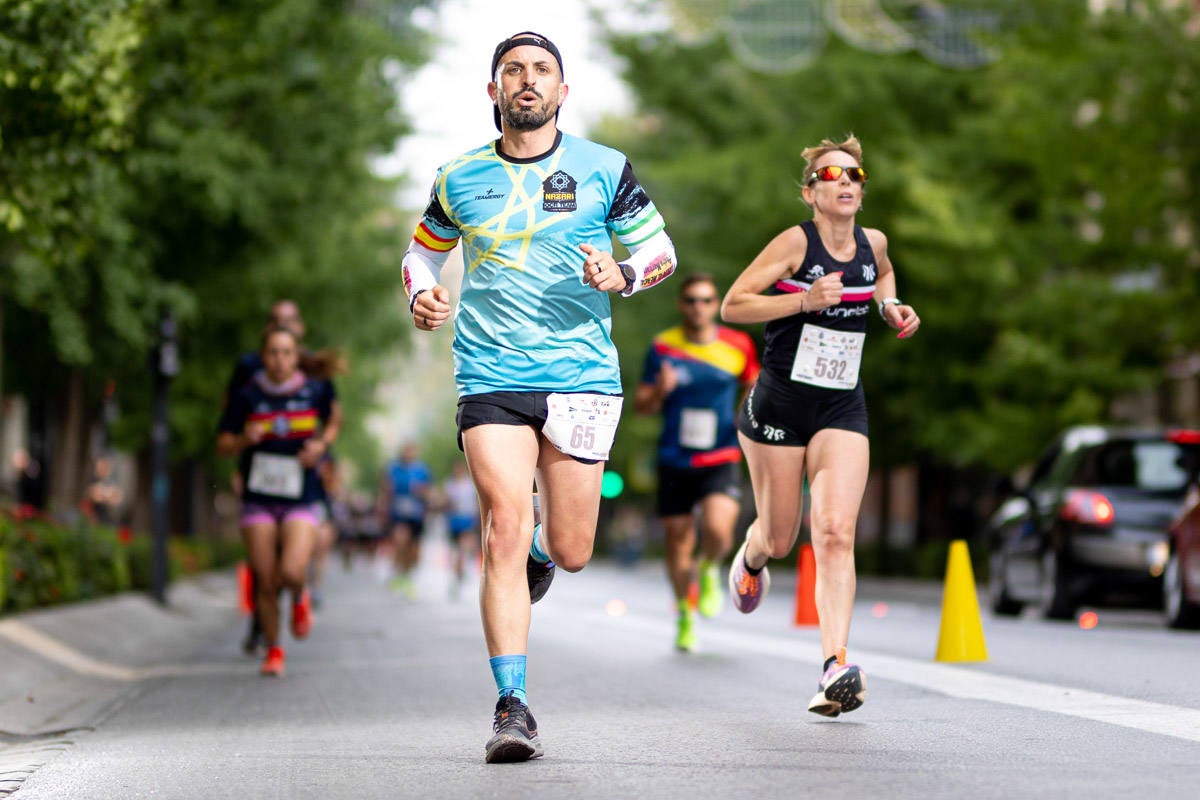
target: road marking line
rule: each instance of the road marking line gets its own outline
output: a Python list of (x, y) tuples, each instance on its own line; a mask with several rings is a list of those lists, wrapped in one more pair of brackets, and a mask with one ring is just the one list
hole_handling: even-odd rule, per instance
[[(967, 667), (927, 662), (854, 648), (855, 660), (870, 666), (870, 676), (903, 683), (955, 698), (998, 703), (1115, 725), (1200, 743), (1200, 710), (976, 671)], [(705, 640), (719, 642), (733, 650), (748, 651), (816, 666), (822, 662), (819, 658), (801, 651), (797, 641), (753, 633), (710, 628), (705, 634)], [(610, 623), (636, 627), (660, 637), (669, 635), (673, 627), (659, 619), (630, 614), (618, 618), (595, 614)]]
[(139, 680), (145, 676), (142, 670), (125, 667), (94, 659), (25, 623), (15, 620), (0, 621), (0, 636), (23, 648), (80, 674), (104, 678), (116, 681), (129, 682)]

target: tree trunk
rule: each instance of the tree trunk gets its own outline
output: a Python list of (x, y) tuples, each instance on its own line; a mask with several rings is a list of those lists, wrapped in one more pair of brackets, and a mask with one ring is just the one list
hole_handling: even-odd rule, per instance
[(51, 507), (60, 510), (77, 509), (83, 497), (90, 464), (90, 441), (88, 416), (86, 410), (84, 378), (82, 370), (73, 369), (70, 373), (56, 409), (55, 434), (50, 466), (50, 493)]

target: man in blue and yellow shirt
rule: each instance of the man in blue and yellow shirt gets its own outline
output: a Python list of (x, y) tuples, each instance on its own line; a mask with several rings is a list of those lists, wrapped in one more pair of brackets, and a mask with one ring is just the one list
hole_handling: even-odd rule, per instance
[[(530, 607), (547, 589), (556, 565), (571, 572), (584, 568), (592, 553), (599, 507), (601, 478), (621, 409), (621, 380), (611, 329), (610, 291), (627, 296), (660, 283), (675, 270), (675, 253), (659, 213), (642, 188), (623, 153), (558, 131), (557, 114), (568, 93), (558, 48), (542, 35), (523, 31), (500, 42), (493, 54), (488, 88), (501, 138), (451, 160), (438, 170), (427, 208), (404, 258), (404, 280), (416, 328), (435, 331), (451, 317), (450, 293), (438, 278), (448, 253), (461, 241), (465, 268), (460, 299), (454, 314), (453, 356), (458, 395), (458, 433), (480, 501), (484, 549), (481, 609), (486, 640), (499, 696), (485, 758), (489, 763), (528, 760), (544, 753), (526, 700), (525, 673)], [(610, 251), (613, 234), (631, 252), (619, 263)], [(530, 491), (536, 479), (542, 523), (536, 527)]]
[[(754, 383), (760, 369), (755, 347), (748, 334), (715, 324), (721, 299), (713, 277), (706, 274), (692, 274), (681, 280), (677, 302), (682, 324), (657, 334), (647, 353), (642, 376), (635, 395), (635, 409), (642, 414), (662, 414), (663, 423), (658, 445), (657, 508), (665, 530), (667, 570), (678, 609), (676, 648), (686, 652), (697, 646), (689, 597), (692, 584), (698, 580), (697, 608), (704, 617), (716, 616), (722, 604), (718, 564), (729, 552), (739, 512), (741, 454), (735, 426), (735, 410), (741, 393)], [(698, 570), (695, 558), (697, 517), (700, 522), (700, 561)]]

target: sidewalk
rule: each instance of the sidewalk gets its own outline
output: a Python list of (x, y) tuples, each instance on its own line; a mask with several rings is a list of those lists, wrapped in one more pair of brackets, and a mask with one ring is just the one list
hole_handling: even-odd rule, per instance
[(146, 595), (132, 592), (104, 599), (31, 611), (0, 618), (0, 745), (94, 726), (144, 681), (182, 663), (221, 632), (238, 623), (234, 577), (228, 569), (183, 580), (169, 588), (167, 608), (161, 607)]

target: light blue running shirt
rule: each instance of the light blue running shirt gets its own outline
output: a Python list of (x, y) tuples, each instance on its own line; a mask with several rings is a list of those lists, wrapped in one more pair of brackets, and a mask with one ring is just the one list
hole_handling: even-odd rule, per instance
[[(664, 231), (664, 221), (636, 179), (625, 156), (613, 149), (560, 132), (554, 148), (536, 159), (520, 160), (499, 154), (495, 142), (469, 152), (440, 167), (428, 206), (411, 244), (437, 263), (462, 239), (465, 269), (460, 301), (455, 312), (453, 351), (457, 390), (460, 397), (495, 391), (560, 391), (620, 394), (622, 389), (616, 349), (611, 338), (611, 309), (608, 295), (584, 284), (582, 243), (611, 252), (613, 234), (630, 250)], [(640, 276), (637, 288), (648, 288), (674, 271), (673, 253)]]

